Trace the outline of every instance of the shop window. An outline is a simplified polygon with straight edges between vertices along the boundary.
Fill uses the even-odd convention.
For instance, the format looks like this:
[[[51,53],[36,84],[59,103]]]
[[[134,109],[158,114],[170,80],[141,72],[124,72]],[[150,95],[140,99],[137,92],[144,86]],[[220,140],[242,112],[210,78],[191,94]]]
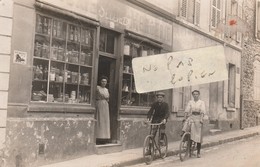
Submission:
[[[235,92],[236,88],[235,90],[236,77],[235,74],[236,76],[236,66],[233,64],[229,64],[228,67],[229,65],[228,82],[228,106],[231,107],[235,107]]]
[[[136,92],[134,78],[132,68],[132,59],[136,57],[146,56],[158,54],[160,53],[160,49],[149,45],[145,44],[141,41],[134,40],[130,39],[126,39],[125,42],[124,50],[123,63],[123,68],[122,89],[122,97],[121,104],[127,106],[142,106],[147,107],[151,105],[155,100],[155,92],[146,93],[140,94]]]
[[[221,0],[212,0],[211,13],[211,27],[216,28],[221,19]]]
[[[180,16],[184,19],[196,25],[199,25],[200,21],[200,0],[180,0]]]
[[[36,18],[35,41],[33,63],[33,70],[32,93],[31,100],[39,102],[72,103],[76,103],[89,104],[91,95],[92,62],[93,58],[94,29],[81,26],[65,20],[58,19],[40,14],[36,14]]]

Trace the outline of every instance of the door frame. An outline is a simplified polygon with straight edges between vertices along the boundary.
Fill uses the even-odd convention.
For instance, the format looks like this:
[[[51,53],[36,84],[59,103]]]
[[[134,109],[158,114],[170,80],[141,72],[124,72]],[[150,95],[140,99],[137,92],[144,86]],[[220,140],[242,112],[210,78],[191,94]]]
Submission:
[[[121,60],[121,55],[123,52],[123,46],[122,48],[123,42],[123,34],[120,32],[112,30],[110,30],[114,32],[112,33],[118,34],[115,36],[114,53],[114,54],[107,53],[105,52],[99,51],[99,43],[100,33],[101,27],[98,27],[97,30],[97,35],[96,33],[97,40],[96,44],[97,46],[95,50],[96,54],[95,63],[94,63],[96,67],[95,70],[95,85],[99,84],[98,83],[98,78],[99,60],[100,56],[103,56],[109,58],[114,59],[114,64],[115,62],[114,68],[115,66],[114,73],[114,84],[113,89],[115,93],[114,94],[114,104],[116,105],[114,108],[115,112],[114,113],[114,120],[113,120],[116,124],[116,129],[113,129],[113,135],[111,132],[111,137],[112,141],[110,142],[116,142],[112,140],[120,141],[120,124],[118,120],[119,120],[119,111],[121,103],[120,104],[121,100],[119,99],[121,95],[120,93],[121,89],[119,88],[121,85],[119,81],[120,79],[120,74],[121,64],[120,66]],[[96,86],[93,91],[94,91],[93,96],[94,96],[93,99],[95,99]],[[94,108],[95,106],[95,102],[94,104]],[[95,129],[94,129],[95,131],[97,130]],[[95,114],[94,117],[96,114],[95,112]]]

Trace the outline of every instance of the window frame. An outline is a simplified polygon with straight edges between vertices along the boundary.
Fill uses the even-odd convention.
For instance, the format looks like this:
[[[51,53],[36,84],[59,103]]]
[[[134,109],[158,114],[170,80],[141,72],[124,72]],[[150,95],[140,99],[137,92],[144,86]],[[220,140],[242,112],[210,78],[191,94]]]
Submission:
[[[137,57],[141,57],[143,53],[144,55],[142,56],[147,56],[161,53],[161,48],[157,46],[153,45],[154,42],[149,43],[149,41],[145,39],[146,40],[137,39],[131,36],[126,35],[124,39],[124,46],[129,45],[129,51],[127,54],[123,53],[122,64],[122,77],[121,84],[122,82],[121,91],[121,99],[120,101],[121,107],[132,107],[147,108],[151,106],[151,105],[155,100],[155,92],[143,93],[141,94],[136,92],[135,88],[134,87],[134,77],[132,71],[132,66],[131,62],[132,58]],[[141,100],[146,98],[144,97],[147,97],[147,101],[143,101]],[[129,84],[126,80],[130,80]],[[135,105],[136,100],[138,104]],[[142,105],[140,104],[144,104],[147,103],[146,105]],[[133,101],[131,100],[134,99]]]
[[[234,64],[229,63],[228,66],[228,99],[227,103],[228,101],[228,106],[232,108],[235,108],[236,104],[236,70],[237,72],[236,67],[236,65]]]
[[[53,102],[48,101],[48,98],[44,101],[33,100],[33,88],[34,76],[32,78],[31,84],[32,84],[30,100],[29,111],[53,111],[68,112],[72,111],[71,107],[76,109],[75,112],[85,112],[80,108],[88,106],[91,106],[93,99],[93,88],[94,63],[95,52],[94,48],[95,48],[97,30],[95,26],[87,22],[83,21],[82,20],[83,24],[80,24],[75,21],[71,17],[67,16],[62,18],[57,16],[51,12],[51,13],[36,11],[35,14],[35,29],[33,34],[34,36],[32,58],[32,68],[35,62],[36,61],[41,59],[35,55],[35,49],[36,35],[40,35],[38,36],[45,35],[37,32],[37,24],[38,24],[36,19],[38,15],[42,17],[46,17],[50,18],[51,22],[50,27],[49,42],[48,46],[49,50],[49,57],[47,57],[45,61],[48,62],[48,69],[47,88],[50,84],[50,75],[52,63],[54,62],[63,64],[64,72],[71,62],[65,60],[68,53],[68,45],[69,39],[68,39],[70,28],[69,30],[70,25],[76,26],[79,31],[78,34],[78,44],[80,48],[78,55],[78,63],[71,64],[78,68],[78,75],[77,92],[76,101],[79,97],[79,93],[82,79],[80,71],[84,68],[88,71],[90,71],[88,84],[84,85],[85,87],[89,87],[87,92],[89,92],[88,97],[88,102],[81,104],[79,100],[78,103],[70,103],[65,101],[66,87],[66,83],[63,79],[62,84],[62,91],[63,97],[62,102],[51,101]],[[54,48],[53,42],[57,39],[53,35],[54,31],[53,27],[54,25],[54,21],[62,22],[66,27],[64,32],[65,38],[61,39],[64,44],[63,53],[64,58],[62,61],[58,61],[51,56]],[[81,56],[84,47],[92,53],[90,62],[89,60],[90,65],[81,64]],[[92,39],[91,44],[83,44],[82,35],[83,31],[90,31]],[[48,87],[46,91],[46,95],[50,94]],[[46,107],[48,105],[53,107]],[[34,71],[32,71],[33,75],[34,75]],[[65,107],[61,107],[64,105]],[[60,14],[57,15],[61,16]]]
[[[222,12],[222,7],[223,5],[221,0],[217,0],[211,0],[211,10],[210,23],[210,27],[213,28],[217,28],[218,24],[221,20]],[[214,9],[216,11],[215,18],[213,18],[213,13]],[[215,7],[213,1],[214,3],[214,1],[216,2],[216,3]],[[219,3],[219,9],[218,6],[218,1]],[[215,21],[212,20],[214,19]],[[219,18],[217,17],[219,16]],[[219,12],[219,15],[218,14]]]
[[[200,0],[179,0],[179,16],[185,20],[186,20],[191,23],[197,26],[201,25],[200,24]],[[182,5],[186,4],[185,5],[185,6]]]

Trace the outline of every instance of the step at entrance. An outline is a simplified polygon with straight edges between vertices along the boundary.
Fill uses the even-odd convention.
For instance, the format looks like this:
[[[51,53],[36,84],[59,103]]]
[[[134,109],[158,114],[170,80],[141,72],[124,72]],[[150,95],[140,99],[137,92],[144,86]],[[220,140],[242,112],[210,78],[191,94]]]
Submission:
[[[96,154],[100,155],[101,154],[106,154],[110,153],[121,152],[123,149],[121,144],[114,144],[110,143],[112,144],[98,145],[96,145]]]

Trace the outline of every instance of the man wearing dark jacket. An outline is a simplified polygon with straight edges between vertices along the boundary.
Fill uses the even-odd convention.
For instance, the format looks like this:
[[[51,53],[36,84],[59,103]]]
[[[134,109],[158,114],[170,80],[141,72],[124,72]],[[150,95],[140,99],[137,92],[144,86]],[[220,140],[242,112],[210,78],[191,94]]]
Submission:
[[[159,92],[156,94],[157,100],[157,101],[153,103],[147,115],[148,122],[149,121],[151,121],[151,123],[159,123],[163,122],[163,123],[160,127],[161,132],[162,134],[165,133],[166,123],[169,116],[169,108],[167,103],[165,101],[164,103],[164,98],[165,94],[163,92]],[[153,130],[153,134],[155,135],[157,131],[157,127],[156,126]],[[163,139],[163,135],[161,135],[161,139]]]

